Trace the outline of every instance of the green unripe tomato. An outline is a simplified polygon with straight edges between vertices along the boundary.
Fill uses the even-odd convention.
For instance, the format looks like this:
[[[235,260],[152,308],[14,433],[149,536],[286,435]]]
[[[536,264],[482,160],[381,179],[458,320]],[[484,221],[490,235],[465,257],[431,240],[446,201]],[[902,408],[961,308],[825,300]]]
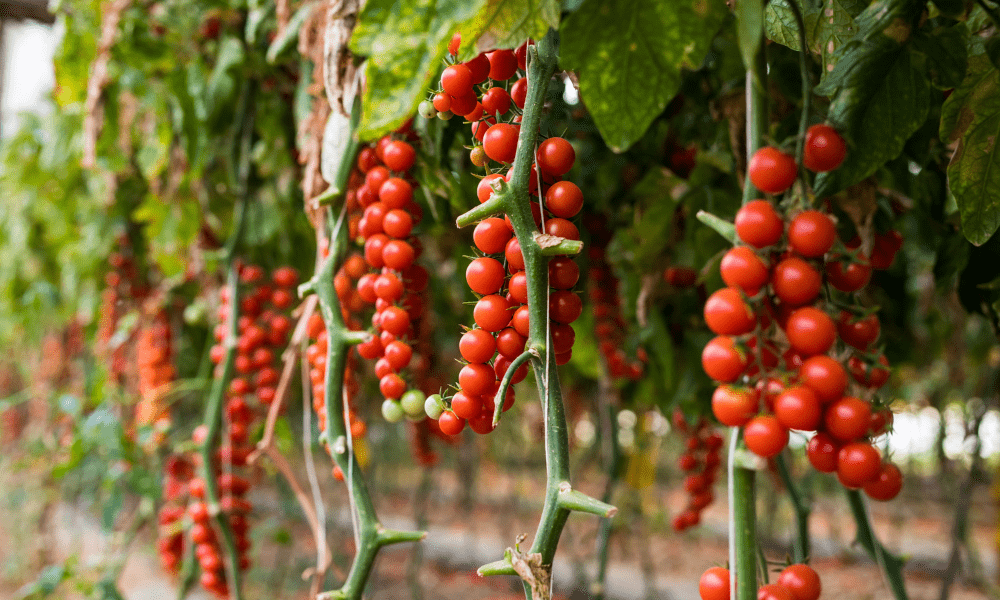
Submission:
[[[423,118],[429,119],[435,117],[438,113],[431,101],[426,100],[421,102],[418,106],[418,112]]]
[[[424,393],[416,389],[410,389],[403,394],[399,402],[407,416],[413,417],[418,416],[422,417],[425,411],[424,407],[426,398]]]
[[[428,417],[437,420],[443,414],[445,406],[442,398],[440,394],[434,394],[427,397],[424,406],[424,411]]]
[[[437,114],[437,118],[441,119],[446,121],[451,119],[454,115],[451,111],[445,111],[443,112],[438,112]]]
[[[404,412],[400,402],[392,399],[385,399],[382,405],[382,414],[385,420],[391,423],[399,422],[404,416]]]

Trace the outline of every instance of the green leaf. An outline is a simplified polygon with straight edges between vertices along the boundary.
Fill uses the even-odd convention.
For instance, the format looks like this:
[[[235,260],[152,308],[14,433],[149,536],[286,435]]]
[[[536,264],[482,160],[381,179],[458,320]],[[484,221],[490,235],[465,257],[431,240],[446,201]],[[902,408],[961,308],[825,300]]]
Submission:
[[[638,0],[632,3],[621,0],[586,0],[580,8],[563,22],[560,30],[562,38],[561,65],[578,72],[581,95],[607,145],[616,152],[623,152],[639,139],[680,88],[682,67],[697,68],[702,62],[713,38],[729,13],[723,3],[706,0],[678,0],[667,2],[656,0]]]
[[[838,52],[856,33],[855,17],[863,11],[867,3],[863,0],[831,0],[806,2],[804,7],[801,0],[796,1],[803,14],[806,42],[811,53],[820,56],[824,74],[832,70],[838,59]],[[789,0],[772,0],[765,9],[765,31],[768,38],[797,51],[800,51],[797,25],[793,13],[788,4]]]
[[[561,8],[559,0],[487,0],[486,6],[470,20],[462,24],[458,30],[462,33],[462,43],[460,57],[464,59],[472,58],[477,52],[497,48],[515,48],[530,38],[540,40],[550,29],[559,29]]]
[[[997,138],[1000,134],[1000,72],[984,54],[970,59],[966,78],[947,99],[942,109],[941,138],[959,142],[948,167],[949,188],[957,201],[961,217],[963,233],[970,242],[978,246],[986,242],[1000,226],[1000,154],[997,149]]]
[[[733,223],[725,220],[707,211],[702,210],[696,213],[696,218],[701,222],[709,227],[728,241],[735,244],[737,240],[736,237],[735,227]]]
[[[363,97],[363,111],[359,135],[362,140],[370,140],[399,127],[415,110],[417,105],[432,86],[432,79],[447,50],[447,43],[460,24],[475,16],[485,0],[436,0],[417,4],[401,0],[370,0],[364,7],[352,37],[351,48],[355,54],[368,56],[365,66],[367,84]]]
[[[933,85],[940,89],[951,89],[959,86],[964,78],[967,64],[968,30],[964,23],[959,23],[948,27],[937,27],[930,31],[918,30],[912,40],[914,48],[926,56],[928,69]]]
[[[844,47],[834,68],[816,88],[815,92],[832,97],[827,119],[839,126],[848,144],[848,155],[841,167],[834,171],[820,174],[815,180],[814,191],[819,196],[835,193],[875,173],[881,166],[901,153],[907,140],[925,121],[930,106],[929,89],[926,75],[912,64],[910,49],[906,42],[911,36],[910,22],[917,17],[923,4],[912,0],[890,3],[886,0],[878,0],[855,19],[860,29],[856,38]]]
[[[739,46],[744,65],[748,66],[753,64],[753,60],[760,46],[764,24],[764,5],[763,0],[738,0],[735,9],[737,24],[737,31]]]

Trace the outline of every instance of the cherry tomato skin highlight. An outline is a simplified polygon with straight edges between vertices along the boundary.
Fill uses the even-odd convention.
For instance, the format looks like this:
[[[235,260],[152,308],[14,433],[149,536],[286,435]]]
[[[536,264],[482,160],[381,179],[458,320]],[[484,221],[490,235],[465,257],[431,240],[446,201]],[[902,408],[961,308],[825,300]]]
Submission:
[[[836,340],[836,330],[832,319],[824,312],[814,307],[809,306],[798,309],[791,314],[786,323],[785,330],[792,348],[807,357],[825,353],[831,348]]]
[[[702,364],[705,371],[711,378],[723,383],[733,382],[746,370],[748,359],[746,353],[737,348],[732,338],[725,336],[718,336],[705,345],[702,355]]]
[[[807,456],[812,466],[818,471],[826,473],[832,473],[836,471],[840,446],[835,439],[825,432],[819,432],[811,438],[807,446]]]
[[[561,137],[552,137],[544,141],[539,145],[536,160],[542,172],[555,176],[563,176],[571,169],[575,160],[575,151],[570,143]]]
[[[756,319],[750,307],[743,299],[739,291],[734,288],[723,288],[713,293],[707,300],[704,307],[704,316],[709,329],[718,335],[725,335],[738,336],[752,331],[756,324]]]
[[[483,141],[483,145],[487,155],[493,160],[499,162],[508,164],[512,163],[516,155],[517,141],[519,131],[519,127],[505,123],[499,123],[490,127],[485,134]]]
[[[744,425],[758,413],[759,401],[757,392],[753,390],[726,385],[722,385],[717,387],[712,396],[712,410],[717,419],[724,425],[732,427],[738,427]]]
[[[800,255],[810,258],[816,258],[822,256],[830,251],[836,239],[836,228],[830,217],[820,211],[808,210],[797,215],[791,222],[788,229],[789,244],[793,250]]]
[[[503,219],[492,217],[484,220],[477,225],[473,234],[473,239],[475,244],[478,249],[486,254],[497,254],[503,252],[511,238],[512,234]]]
[[[578,186],[572,182],[568,181],[560,181],[551,185],[545,195],[545,206],[554,216],[568,219],[577,215],[583,207],[584,200],[582,192]]]
[[[460,353],[464,359],[471,363],[486,363],[491,359],[496,350],[497,345],[492,335],[482,329],[473,329],[468,331],[460,338],[459,347]]]
[[[489,332],[497,332],[506,327],[511,321],[512,316],[510,309],[510,305],[504,297],[494,294],[485,296],[478,301],[474,309],[474,320],[479,327]]]
[[[466,280],[471,289],[478,294],[483,295],[496,294],[502,288],[506,275],[505,270],[501,262],[489,257],[480,257],[471,261],[466,271]]]
[[[833,358],[823,355],[819,355],[808,358],[804,361],[798,372],[800,382],[814,391],[821,402],[826,403],[832,402],[840,398],[846,390],[848,382],[846,372],[841,364]]]
[[[769,281],[769,275],[767,267],[761,259],[751,249],[744,247],[736,247],[727,252],[720,263],[720,272],[723,280],[727,286],[740,289],[749,296],[755,295]]]
[[[822,279],[820,275],[810,264],[799,258],[791,257],[783,260],[775,267],[771,282],[775,294],[785,303],[791,306],[800,306],[812,302],[819,294],[822,284]]]
[[[789,388],[777,396],[774,402],[774,414],[780,424],[785,428],[806,431],[815,431],[822,419],[823,412],[819,398],[810,388],[801,385]]]
[[[814,172],[824,172],[833,170],[841,165],[846,155],[846,143],[837,131],[828,125],[818,124],[807,128],[803,156],[803,163],[806,168]]]
[[[794,182],[797,174],[797,170],[794,158],[773,147],[762,147],[756,151],[749,161],[747,171],[753,185],[758,189],[766,193],[778,194],[790,188]]]
[[[788,430],[780,424],[775,416],[765,415],[752,418],[744,427],[744,440],[748,449],[764,458],[770,458],[781,452],[788,443],[789,435]]]
[[[903,479],[900,469],[895,465],[891,463],[884,463],[881,468],[877,477],[871,480],[863,486],[865,494],[877,501],[889,501],[896,497],[901,490],[903,483]]]
[[[877,449],[867,442],[853,442],[842,447],[838,454],[837,476],[839,481],[846,487],[856,489],[878,478],[881,470],[881,457]]]
[[[871,410],[869,403],[858,398],[846,396],[826,406],[824,416],[825,430],[834,438],[843,442],[849,442],[863,437],[867,432],[870,424]]]
[[[760,199],[752,201],[741,207],[736,214],[734,223],[737,235],[744,242],[758,249],[778,243],[782,237],[785,223],[769,201]]]
[[[711,567],[704,572],[699,581],[699,594],[702,600],[730,600],[730,573],[728,569],[721,567]]]

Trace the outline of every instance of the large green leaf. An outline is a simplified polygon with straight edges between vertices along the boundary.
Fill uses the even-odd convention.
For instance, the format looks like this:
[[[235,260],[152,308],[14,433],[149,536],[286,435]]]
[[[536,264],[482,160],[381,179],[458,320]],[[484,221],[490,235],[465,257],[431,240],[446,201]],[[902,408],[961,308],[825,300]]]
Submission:
[[[966,78],[946,101],[942,109],[941,138],[959,142],[948,168],[949,187],[958,204],[961,217],[963,233],[970,242],[977,245],[985,243],[1000,226],[1000,155],[997,150],[997,139],[1000,134],[1000,72],[984,54],[970,59]]]
[[[558,29],[560,22],[560,0],[487,0],[486,6],[468,22],[462,24],[460,30],[462,34],[462,58],[471,58],[476,52],[499,48],[514,48],[529,38],[539,40],[551,29]]]
[[[367,83],[363,98],[363,110],[359,136],[365,140],[372,139],[396,128],[414,113],[417,105],[432,86],[432,78],[447,49],[447,43],[460,24],[473,18],[486,0],[369,0],[361,14],[351,42],[352,52],[368,57],[365,68]]]
[[[941,89],[951,89],[959,86],[963,80],[967,66],[968,30],[965,23],[959,23],[949,26],[939,26],[929,30],[919,30],[914,34],[913,41],[914,48],[922,52],[927,58],[928,69],[932,84]]]
[[[680,87],[682,67],[694,68],[700,65],[728,11],[723,3],[706,0],[676,0],[669,2],[654,0],[586,0],[580,8],[563,22],[560,30],[562,38],[561,65],[578,72],[581,95],[606,143],[616,152],[624,151],[641,137],[655,118],[661,113]]]
[[[838,58],[838,52],[858,31],[853,19],[865,8],[867,3],[863,0],[830,0],[806,2],[804,7],[802,0],[797,0],[797,4],[802,12],[805,29],[806,44],[810,51],[821,58],[825,73],[832,69]],[[797,51],[800,49],[797,25],[788,0],[772,0],[765,9],[765,31],[768,38]]]
[[[816,195],[828,195],[839,191],[875,173],[881,166],[901,153],[907,140],[925,121],[930,103],[927,75],[913,64],[908,43],[912,23],[923,4],[911,1],[891,3],[881,0],[874,3],[856,18],[859,29],[857,36],[844,47],[834,67],[816,89],[817,93],[832,97],[827,119],[839,127],[848,143],[849,151],[844,163],[837,170],[819,175],[814,184]]]

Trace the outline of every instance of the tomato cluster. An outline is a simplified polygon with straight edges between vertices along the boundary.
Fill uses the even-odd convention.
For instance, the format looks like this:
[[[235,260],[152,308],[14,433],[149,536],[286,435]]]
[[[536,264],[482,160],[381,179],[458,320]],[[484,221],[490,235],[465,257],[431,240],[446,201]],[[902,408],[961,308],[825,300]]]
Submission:
[[[870,399],[890,376],[886,357],[873,346],[879,335],[879,320],[874,311],[857,306],[855,293],[867,286],[873,268],[888,268],[897,249],[893,233],[882,237],[879,260],[869,260],[857,240],[839,241],[834,219],[827,212],[789,208],[783,216],[768,200],[754,200],[741,208],[735,218],[735,231],[742,244],[727,252],[719,268],[727,286],[710,295],[703,310],[708,327],[718,335],[705,346],[701,359],[706,372],[720,384],[711,398],[714,415],[725,425],[741,427],[747,448],[764,458],[774,457],[787,445],[790,430],[816,432],[807,446],[810,462],[821,472],[836,472],[841,483],[848,488],[864,488],[871,497],[884,501],[896,496],[902,483],[898,468],[884,461],[870,440],[886,431],[893,413]],[[750,176],[756,186],[774,194],[794,184],[797,169],[791,157],[773,148],[761,148],[750,162]],[[828,170],[843,160],[842,142],[832,141],[824,128],[825,146],[811,149],[819,134],[807,136],[806,165]]]
[[[675,427],[683,433],[687,434],[686,452],[678,458],[678,467],[687,474],[684,481],[684,488],[690,497],[686,509],[675,517],[672,524],[675,531],[679,532],[694,526],[700,522],[700,513],[712,503],[714,499],[712,488],[718,474],[721,463],[720,452],[724,441],[721,435],[714,431],[703,418],[693,427],[688,425],[681,414],[677,412],[674,419]]]
[[[369,340],[358,345],[357,352],[364,359],[375,362],[374,368],[383,398],[382,412],[387,421],[399,421],[405,414],[415,418],[422,416],[424,395],[401,375],[406,368],[419,372],[424,358],[415,354],[413,345],[425,308],[429,275],[425,268],[415,262],[423,249],[412,231],[422,219],[422,210],[412,197],[417,183],[408,173],[416,160],[416,150],[407,139],[397,139],[413,134],[408,125],[391,136],[385,136],[372,147],[362,148],[357,159],[357,169],[347,195],[347,208],[356,217],[359,211],[363,211],[356,222],[352,219],[352,237],[356,233],[364,243],[363,260],[360,255],[350,257],[335,277],[334,284],[338,295],[352,313],[374,303],[375,312],[371,320],[375,333]]]
[[[163,503],[158,514],[159,531],[157,547],[162,566],[166,571],[176,574],[179,570],[184,550],[184,535],[183,518],[186,512],[186,505],[188,494],[188,485],[193,473],[193,466],[184,457],[174,455],[168,458],[165,464],[165,476],[162,481],[162,495]]]
[[[611,233],[603,223],[602,218],[587,218],[587,227],[591,234],[591,244],[588,250],[588,295],[592,303],[595,336],[598,342],[598,348],[604,358],[609,373],[612,377],[639,380],[644,374],[644,364],[648,359],[646,352],[641,346],[637,350],[635,360],[630,359],[624,348],[626,333],[626,323],[622,313],[619,292],[619,282],[605,256],[607,244],[610,240]]]
[[[466,269],[466,282],[477,297],[473,313],[475,327],[465,331],[458,346],[464,362],[458,378],[457,391],[446,404],[438,394],[427,399],[425,410],[445,434],[458,435],[467,422],[474,431],[483,435],[493,430],[494,401],[502,379],[516,358],[523,354],[529,333],[528,280],[523,254],[509,216],[487,218],[477,224],[472,237],[478,253]],[[443,91],[434,96],[440,112],[445,98],[452,100],[449,109],[471,121],[476,145],[473,150],[473,164],[488,169],[477,188],[477,199],[483,204],[493,196],[497,179],[511,180],[520,130],[518,109],[523,108],[528,81],[522,77],[510,90],[515,106],[511,108],[507,91],[498,84],[510,79],[523,69],[528,41],[517,50],[502,50],[481,54],[470,62],[448,66],[440,78]],[[573,182],[560,180],[575,163],[575,149],[562,137],[551,137],[539,143],[530,172],[528,187],[535,224],[541,233],[571,240],[580,240],[579,229],[571,220],[583,207],[583,192]],[[579,266],[568,256],[553,256],[548,265],[550,331],[552,340],[550,348],[559,366],[570,360],[575,333],[570,324],[582,314],[582,299],[572,291],[580,276]],[[513,384],[527,377],[528,363],[522,363],[510,378]],[[502,410],[508,410],[514,403],[514,390],[508,387]],[[498,164],[496,170],[490,169],[490,160]],[[466,99],[473,105],[465,110]],[[510,122],[501,121],[506,114]]]
[[[138,426],[154,426],[157,438],[162,436],[171,423],[169,411],[164,401],[166,388],[175,378],[176,374],[172,360],[172,336],[168,313],[164,308],[158,307],[146,316],[138,334],[136,345],[136,357],[138,368],[140,398],[136,407],[135,420]]]
[[[820,597],[822,589],[820,578],[813,568],[805,564],[790,564],[783,569],[774,583],[765,584],[758,589],[757,600],[816,600]],[[701,600],[730,600],[730,570],[722,567],[711,567],[704,572],[699,581],[699,592]]]
[[[113,379],[123,383],[129,369],[127,345],[123,343],[112,344],[113,337],[118,327],[119,319],[149,294],[149,286],[140,275],[137,259],[127,235],[122,234],[117,237],[117,250],[109,256],[108,263],[111,270],[105,276],[105,288],[102,294],[101,307],[96,338],[98,352],[107,359],[109,371]]]

